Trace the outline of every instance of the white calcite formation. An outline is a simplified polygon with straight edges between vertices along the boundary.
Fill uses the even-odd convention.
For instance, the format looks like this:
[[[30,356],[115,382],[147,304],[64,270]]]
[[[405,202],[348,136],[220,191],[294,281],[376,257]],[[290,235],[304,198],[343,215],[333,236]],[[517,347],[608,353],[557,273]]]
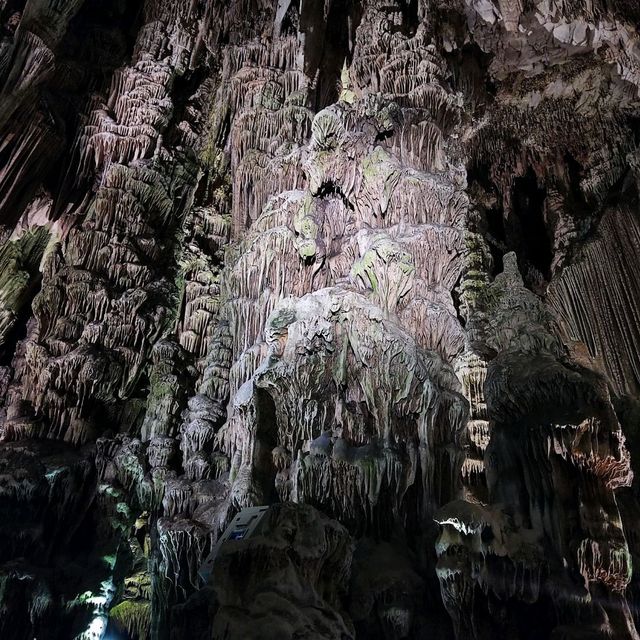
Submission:
[[[637,129],[640,113],[640,9],[632,0],[534,0],[323,0],[179,0],[0,0],[0,637],[16,640],[121,637],[140,640],[353,639],[637,639],[639,625],[640,505],[633,471],[640,463],[640,167]],[[270,506],[254,535],[222,544],[207,584],[198,569],[241,508]]]

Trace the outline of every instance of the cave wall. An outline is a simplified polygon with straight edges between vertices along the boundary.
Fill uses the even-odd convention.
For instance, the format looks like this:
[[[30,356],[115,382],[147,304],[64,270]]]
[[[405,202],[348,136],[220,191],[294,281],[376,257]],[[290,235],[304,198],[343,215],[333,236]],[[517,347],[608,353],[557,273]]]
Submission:
[[[639,638],[640,507],[633,471],[640,462],[640,221],[639,216],[640,12],[635,1],[480,0],[172,0],[0,0],[0,514],[0,637],[5,638],[173,638],[431,638]],[[197,570],[241,508],[272,504],[256,536],[224,544],[207,585]]]

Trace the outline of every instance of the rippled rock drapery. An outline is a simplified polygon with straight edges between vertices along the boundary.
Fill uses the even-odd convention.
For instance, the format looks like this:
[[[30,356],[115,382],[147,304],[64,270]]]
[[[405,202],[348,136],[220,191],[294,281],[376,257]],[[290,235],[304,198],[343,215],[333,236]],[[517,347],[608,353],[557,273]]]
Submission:
[[[0,637],[5,638],[381,638],[623,638],[636,639],[640,622],[638,462],[640,439],[639,187],[640,13],[636,2],[475,0],[301,0],[136,0],[8,0],[0,3],[0,468]],[[197,571],[236,512],[255,505],[272,505],[254,537],[224,544],[208,585],[203,585]]]

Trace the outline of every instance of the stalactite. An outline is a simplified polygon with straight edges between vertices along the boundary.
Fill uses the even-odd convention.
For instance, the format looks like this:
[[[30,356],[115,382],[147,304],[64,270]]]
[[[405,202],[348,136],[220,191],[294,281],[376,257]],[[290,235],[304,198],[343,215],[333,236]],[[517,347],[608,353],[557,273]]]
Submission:
[[[639,71],[638,12],[633,2],[463,0],[459,2],[203,0],[117,2],[10,0],[0,5],[0,514],[0,637],[101,637],[107,628],[137,638],[372,638],[636,638],[637,480],[638,313],[636,300]],[[230,529],[254,507],[263,507],[255,530]],[[198,571],[213,550],[212,579],[205,584]]]

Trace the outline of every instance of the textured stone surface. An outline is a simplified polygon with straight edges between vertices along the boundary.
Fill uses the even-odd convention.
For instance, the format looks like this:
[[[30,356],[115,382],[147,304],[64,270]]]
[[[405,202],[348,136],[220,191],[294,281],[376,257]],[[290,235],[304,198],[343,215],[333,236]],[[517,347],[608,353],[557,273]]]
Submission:
[[[0,0],[0,636],[4,638],[208,638],[465,639],[639,638],[640,503],[633,471],[640,463],[640,270],[638,123],[640,114],[640,13],[636,1],[405,0],[230,0]],[[223,545],[209,583],[203,586],[197,570],[240,508],[272,504],[255,537]]]

